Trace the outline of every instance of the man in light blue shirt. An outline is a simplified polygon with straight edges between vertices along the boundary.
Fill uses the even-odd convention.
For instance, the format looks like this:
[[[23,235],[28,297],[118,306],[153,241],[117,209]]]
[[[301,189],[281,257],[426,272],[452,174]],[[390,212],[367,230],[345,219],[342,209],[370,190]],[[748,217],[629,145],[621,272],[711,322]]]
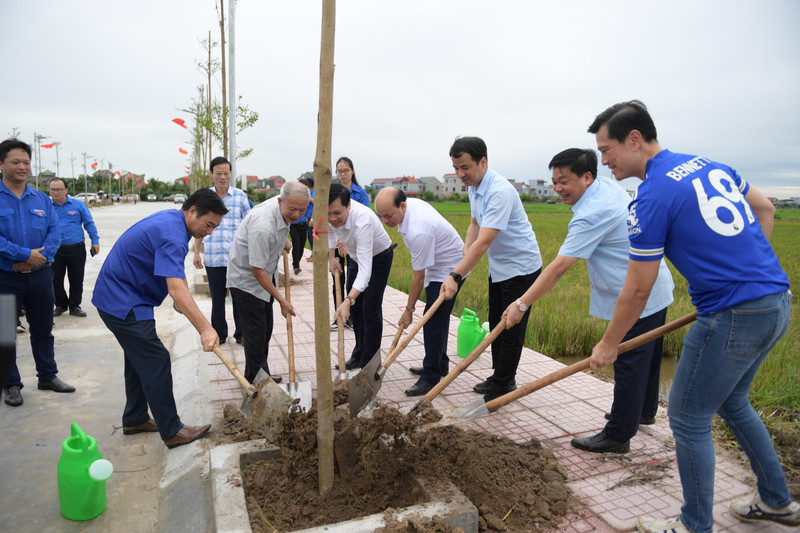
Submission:
[[[508,307],[507,322],[509,326],[516,324],[522,316],[521,307],[529,307],[554,287],[560,278],[580,259],[586,260],[591,289],[590,315],[606,320],[612,319],[617,298],[624,284],[627,270],[629,246],[627,219],[630,196],[612,179],[597,176],[597,156],[593,150],[572,148],[555,155],[550,163],[554,190],[575,214],[568,225],[568,234],[555,259],[543,270],[542,274],[517,302]],[[605,416],[609,421],[602,431],[592,436],[572,439],[572,446],[588,451],[621,453],[629,451],[629,441],[637,432],[639,424],[653,424],[658,405],[660,367],[662,355],[663,339],[659,339],[629,351],[614,363],[615,389],[611,412]],[[665,324],[668,305],[672,303],[673,280],[665,263],[661,261],[656,282],[642,314],[623,340],[627,340]]]
[[[219,226],[209,235],[204,238],[195,238],[193,265],[198,269],[205,267],[212,302],[211,323],[218,335],[220,344],[225,344],[228,336],[228,325],[226,317],[226,298],[227,294],[226,283],[230,249],[238,226],[249,212],[251,207],[246,194],[241,190],[230,185],[231,179],[231,164],[226,158],[220,156],[212,159],[210,166],[210,176],[215,185],[211,188],[222,200],[228,210]],[[242,343],[243,334],[241,330],[238,310],[234,304],[233,309],[234,326],[234,337],[237,343]],[[203,259],[201,259],[200,252],[201,244],[203,249]]]
[[[469,193],[472,219],[466,234],[463,258],[441,285],[447,299],[454,298],[459,284],[486,252],[489,258],[489,323],[492,328],[499,324],[504,310],[513,302],[534,282],[541,271],[542,261],[537,241],[517,191],[508,180],[488,167],[486,143],[478,137],[459,137],[450,149],[450,156],[456,173],[463,184],[469,186]],[[515,389],[516,385],[515,376],[521,354],[529,313],[526,309],[519,323],[503,332],[492,344],[493,375],[472,389],[483,395],[487,402]]]
[[[48,185],[55,213],[58,217],[61,231],[61,244],[55,256],[53,266],[53,281],[55,301],[54,316],[60,316],[69,309],[69,315],[86,318],[86,312],[81,309],[86,254],[84,228],[91,240],[92,257],[99,252],[99,236],[91,214],[86,204],[69,196],[66,182],[60,178],[53,178]],[[69,285],[69,297],[64,288],[64,276],[68,275]]]

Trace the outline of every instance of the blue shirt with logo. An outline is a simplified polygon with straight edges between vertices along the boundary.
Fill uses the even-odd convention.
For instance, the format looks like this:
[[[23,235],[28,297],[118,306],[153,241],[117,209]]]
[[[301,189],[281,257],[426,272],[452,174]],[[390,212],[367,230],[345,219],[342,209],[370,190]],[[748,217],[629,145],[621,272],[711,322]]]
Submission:
[[[14,272],[12,265],[29,260],[32,249],[45,248],[40,253],[51,263],[61,243],[61,234],[52,202],[49,196],[26,185],[24,192],[20,198],[8,189],[4,182],[0,179],[0,270]]]
[[[731,167],[698,156],[673,153],[665,149],[646,163],[646,175],[629,206],[628,225],[630,244],[630,259],[638,261],[656,261],[665,255],[688,281],[692,301],[701,316],[789,289],[789,282],[745,197],[750,185]]]
[[[186,228],[183,211],[178,209],[157,212],[131,226],[116,242],[109,253],[99,273],[91,301],[95,307],[123,321],[132,310],[137,321],[154,319],[153,307],[160,305],[168,294],[166,277],[185,279],[184,261],[188,251],[188,244],[191,237]]]
[[[84,241],[84,228],[90,237],[92,245],[99,245],[99,239],[98,232],[89,209],[84,202],[75,199],[67,195],[64,204],[60,205],[53,201],[53,206],[59,220],[61,231],[61,245],[70,245],[77,244]]]

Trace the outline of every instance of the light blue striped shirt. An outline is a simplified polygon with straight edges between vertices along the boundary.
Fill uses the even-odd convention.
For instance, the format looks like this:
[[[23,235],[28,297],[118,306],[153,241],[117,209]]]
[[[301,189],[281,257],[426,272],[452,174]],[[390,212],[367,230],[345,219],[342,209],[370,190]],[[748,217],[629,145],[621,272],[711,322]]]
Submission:
[[[210,267],[223,267],[228,265],[230,248],[234,238],[236,230],[241,222],[250,210],[250,206],[246,194],[238,188],[229,187],[223,201],[229,212],[224,216],[220,225],[208,236],[204,237],[204,265]],[[215,186],[210,189],[216,192]]]
[[[542,259],[536,238],[517,191],[506,178],[489,168],[477,188],[470,186],[468,191],[470,200],[472,217],[476,219],[480,227],[485,227],[500,230],[487,251],[489,261],[489,271],[493,284],[519,276],[533,273],[542,267]]]

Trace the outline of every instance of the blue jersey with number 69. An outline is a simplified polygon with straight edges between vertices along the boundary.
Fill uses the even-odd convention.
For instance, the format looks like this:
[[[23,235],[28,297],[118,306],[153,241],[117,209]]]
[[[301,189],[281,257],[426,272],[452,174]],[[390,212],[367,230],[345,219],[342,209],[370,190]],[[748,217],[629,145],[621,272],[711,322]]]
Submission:
[[[646,164],[646,178],[640,185],[629,206],[628,224],[630,244],[630,259],[637,261],[658,261],[664,254],[687,280],[692,301],[701,316],[710,314],[740,303],[752,301],[767,295],[783,292],[789,288],[789,281],[744,196],[750,187],[732,168],[697,156],[678,154],[663,150]]]

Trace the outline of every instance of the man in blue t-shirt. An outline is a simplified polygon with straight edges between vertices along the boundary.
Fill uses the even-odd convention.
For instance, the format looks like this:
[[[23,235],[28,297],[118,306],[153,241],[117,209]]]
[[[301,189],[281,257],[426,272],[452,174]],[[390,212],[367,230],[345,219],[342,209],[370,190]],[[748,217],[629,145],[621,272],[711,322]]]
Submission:
[[[134,224],[116,241],[100,271],[94,290],[92,301],[103,321],[116,338],[124,351],[126,403],[122,418],[123,434],[130,435],[145,432],[159,432],[166,446],[172,448],[191,442],[206,435],[211,425],[185,426],[178,415],[173,393],[170,354],[157,335],[153,308],[160,305],[169,293],[175,310],[186,316],[199,333],[204,351],[212,351],[219,343],[219,337],[210,322],[200,311],[189,290],[185,276],[184,261],[187,254],[189,240],[193,237],[202,239],[220,225],[227,208],[216,192],[210,189],[201,189],[190,196],[179,211],[171,209],[158,212]],[[153,417],[148,416],[148,405]]]
[[[710,429],[712,417],[718,412],[744,449],[756,476],[758,491],[752,500],[732,504],[732,513],[743,520],[763,519],[800,526],[800,504],[792,502],[782,468],[765,426],[747,399],[750,385],[762,361],[788,328],[791,298],[788,279],[767,239],[772,232],[774,212],[772,204],[730,167],[698,156],[673,153],[660,147],[655,126],[644,104],[636,100],[613,105],[595,118],[588,131],[594,134],[603,161],[618,180],[636,176],[643,180],[629,206],[628,225],[630,248],[628,272],[610,324],[590,357],[593,370],[615,361],[620,341],[642,311],[657,274],[660,259],[666,256],[688,281],[691,298],[699,317],[685,336],[683,349],[670,392],[668,414],[676,445],[676,454],[684,499],[680,516],[667,521],[642,516],[637,523],[640,532],[708,532],[713,528],[714,447]]]
[[[55,300],[54,316],[59,316],[68,310],[71,316],[86,317],[86,312],[81,309],[86,253],[84,229],[90,238],[92,257],[100,251],[98,232],[89,209],[85,203],[69,196],[66,182],[60,178],[53,178],[49,184],[49,190],[55,212],[58,218],[61,230],[61,244],[54,259],[53,270],[53,281]],[[65,274],[69,281],[69,296],[64,286]]]
[[[449,152],[455,172],[463,184],[468,186],[472,219],[466,233],[463,258],[441,285],[447,299],[452,299],[458,291],[459,285],[484,255],[488,254],[489,266],[488,294],[489,322],[493,330],[500,322],[503,312],[533,284],[541,271],[542,260],[536,238],[517,191],[506,178],[488,167],[487,146],[479,137],[458,137]],[[521,355],[529,314],[529,309],[522,309],[523,317],[514,327],[504,330],[492,344],[493,375],[473,387],[473,391],[484,395],[484,401],[489,401],[516,389],[516,373]]]

